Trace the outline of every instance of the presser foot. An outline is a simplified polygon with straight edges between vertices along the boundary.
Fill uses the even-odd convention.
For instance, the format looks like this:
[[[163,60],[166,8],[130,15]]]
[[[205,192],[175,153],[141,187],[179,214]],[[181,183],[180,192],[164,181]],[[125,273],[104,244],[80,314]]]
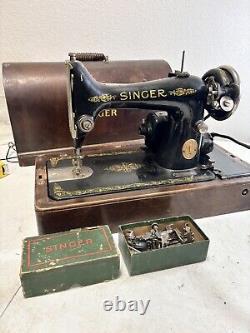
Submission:
[[[73,164],[72,173],[73,179],[84,179],[89,177],[93,174],[93,170],[90,167],[83,165],[83,157],[79,155],[76,156],[76,157],[72,159],[72,166]]]
[[[51,163],[52,168],[48,168],[48,175],[51,180],[59,182],[62,181],[80,180],[88,178],[93,174],[93,169],[87,166],[82,164],[83,157],[76,157],[78,158],[67,159],[68,163],[65,165],[59,162],[62,160],[60,160],[55,164]]]
[[[72,166],[73,164],[72,173],[73,177],[72,179],[78,178],[80,179],[84,179],[89,177],[93,174],[93,170],[90,167],[86,166],[83,165],[83,160],[84,156],[81,155],[81,150],[80,148],[76,148],[75,151],[75,155],[73,159],[72,157]]]
[[[86,166],[84,166],[82,162],[84,157],[78,156],[77,157],[72,159],[72,166],[73,164],[72,173],[74,178],[78,178],[82,179],[90,177],[93,173],[93,171],[90,167]]]
[[[93,170],[89,167],[85,166],[80,166],[82,167],[73,167],[72,172],[73,178],[71,179],[77,179],[75,178],[84,179],[89,177],[93,174]]]

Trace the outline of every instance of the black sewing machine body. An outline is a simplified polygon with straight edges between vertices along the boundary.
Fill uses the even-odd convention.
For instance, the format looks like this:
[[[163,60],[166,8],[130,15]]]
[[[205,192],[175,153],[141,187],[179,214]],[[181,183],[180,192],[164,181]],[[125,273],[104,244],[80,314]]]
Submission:
[[[142,189],[154,186],[190,183],[211,180],[215,179],[214,165],[209,155],[213,150],[213,138],[207,131],[207,127],[204,121],[205,109],[208,114],[218,120],[223,120],[229,117],[237,107],[239,100],[239,79],[237,74],[231,67],[225,66],[209,71],[201,78],[177,71],[165,79],[131,84],[108,84],[97,82],[90,74],[80,61],[68,61],[69,84],[68,88],[69,110],[69,124],[76,152],[75,156],[67,158],[60,158],[56,163],[49,161],[47,165],[50,197],[57,200],[72,198],[82,196],[112,193],[122,191]],[[153,110],[142,123],[139,130],[141,134],[145,136],[145,146],[140,150],[129,152],[120,152],[112,154],[100,154],[96,156],[82,156],[81,148],[87,134],[94,129],[94,123],[99,113],[104,109],[111,108],[131,108],[131,112],[138,112],[146,109]]]
[[[207,89],[204,82],[200,78],[183,73],[178,74],[174,77],[160,80],[129,85],[109,84],[105,84],[89,79],[88,74],[80,62],[72,70],[73,79],[72,104],[77,118],[76,123],[81,129],[81,124],[88,115],[95,120],[99,112],[104,109],[117,108],[132,108],[131,112],[140,112],[140,109],[144,109],[157,110],[148,126],[156,127],[158,128],[150,128],[145,125],[141,130],[146,137],[146,144],[153,154],[158,164],[168,169],[179,170],[193,168],[198,164],[199,158],[199,151],[198,147],[200,140],[200,133],[195,129],[196,123],[203,120],[204,116],[204,103],[207,93]],[[183,157],[182,149],[183,143],[188,140],[193,140],[197,152],[194,158],[188,159]],[[81,145],[86,133],[78,131],[78,145]]]

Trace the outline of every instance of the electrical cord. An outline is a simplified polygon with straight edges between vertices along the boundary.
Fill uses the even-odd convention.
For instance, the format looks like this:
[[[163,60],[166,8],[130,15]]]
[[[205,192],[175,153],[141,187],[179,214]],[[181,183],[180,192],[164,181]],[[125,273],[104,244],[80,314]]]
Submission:
[[[239,141],[230,136],[226,135],[213,132],[209,134],[214,138],[215,137],[219,137],[227,139],[232,141],[237,144],[242,146],[248,149],[250,149],[250,145],[247,144]]]
[[[209,134],[214,138],[215,137],[219,137],[227,139],[232,141],[237,144],[242,146],[248,149],[250,149],[250,145],[247,144],[237,140],[234,138],[230,136],[218,133],[213,132]],[[205,121],[212,116],[208,113],[204,118],[204,122]]]
[[[16,156],[10,156],[12,150],[13,151],[18,152],[16,151],[16,147],[14,143],[13,142],[9,142],[8,145],[8,149],[6,155],[6,157],[5,158],[1,158],[0,160],[5,161],[12,163],[16,163],[18,162],[17,158],[17,154]],[[14,161],[12,161],[12,159],[17,159]]]

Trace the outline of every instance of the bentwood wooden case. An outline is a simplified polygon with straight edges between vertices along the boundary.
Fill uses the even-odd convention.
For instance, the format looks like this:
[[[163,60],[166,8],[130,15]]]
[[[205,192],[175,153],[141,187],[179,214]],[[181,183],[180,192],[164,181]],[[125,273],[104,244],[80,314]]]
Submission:
[[[56,201],[50,198],[48,194],[47,174],[46,163],[48,158],[46,155],[36,158],[35,207],[39,232],[40,234],[57,232],[80,227],[108,224],[113,232],[117,231],[120,224],[130,223],[142,220],[181,215],[189,215],[194,218],[198,218],[217,215],[239,211],[248,210],[250,206],[249,194],[250,190],[250,176],[244,176],[240,177],[231,175],[231,178],[222,179],[219,175],[215,179],[211,181],[178,185],[164,185],[138,190],[134,190],[116,193],[89,196],[82,198],[76,198]],[[236,165],[236,169],[242,172],[246,172],[250,171],[250,165],[238,159],[217,146],[217,150],[227,158],[226,164],[230,164],[230,158]],[[91,147],[85,148],[85,154],[97,154],[104,150],[107,151],[114,151],[121,150],[121,144],[107,144],[101,147]],[[122,149],[126,151],[136,150],[142,145],[142,141],[122,143]]]
[[[250,166],[224,151],[219,151],[223,163],[217,167],[222,170],[222,174],[217,174],[214,180],[196,183],[154,186],[149,188],[63,200],[54,200],[49,196],[48,185],[47,161],[54,157],[72,154],[72,140],[69,133],[67,110],[67,93],[66,88],[67,78],[64,63],[8,63],[3,65],[3,79],[7,103],[20,165],[24,166],[33,164],[36,157],[35,206],[39,232],[43,234],[69,230],[73,228],[109,224],[113,232],[117,231],[118,225],[143,220],[176,215],[190,215],[196,218],[250,209]],[[95,125],[95,129],[86,138],[87,145],[83,148],[84,154],[99,154],[104,152],[131,151],[138,151],[143,144],[138,133],[138,127],[141,121],[150,110],[132,112],[126,109],[109,109],[102,112]],[[143,61],[98,61],[85,63],[90,72],[98,81],[120,83],[131,83],[158,79],[167,77],[171,69],[168,63],[162,60],[147,60]]]

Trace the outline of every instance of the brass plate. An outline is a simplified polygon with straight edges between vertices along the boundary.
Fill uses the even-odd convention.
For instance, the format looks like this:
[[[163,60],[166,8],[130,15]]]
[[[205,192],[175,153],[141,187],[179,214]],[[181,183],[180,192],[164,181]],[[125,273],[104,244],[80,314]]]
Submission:
[[[197,141],[193,139],[188,139],[183,145],[182,149],[182,153],[184,158],[189,160],[195,157],[198,151],[198,145]]]

